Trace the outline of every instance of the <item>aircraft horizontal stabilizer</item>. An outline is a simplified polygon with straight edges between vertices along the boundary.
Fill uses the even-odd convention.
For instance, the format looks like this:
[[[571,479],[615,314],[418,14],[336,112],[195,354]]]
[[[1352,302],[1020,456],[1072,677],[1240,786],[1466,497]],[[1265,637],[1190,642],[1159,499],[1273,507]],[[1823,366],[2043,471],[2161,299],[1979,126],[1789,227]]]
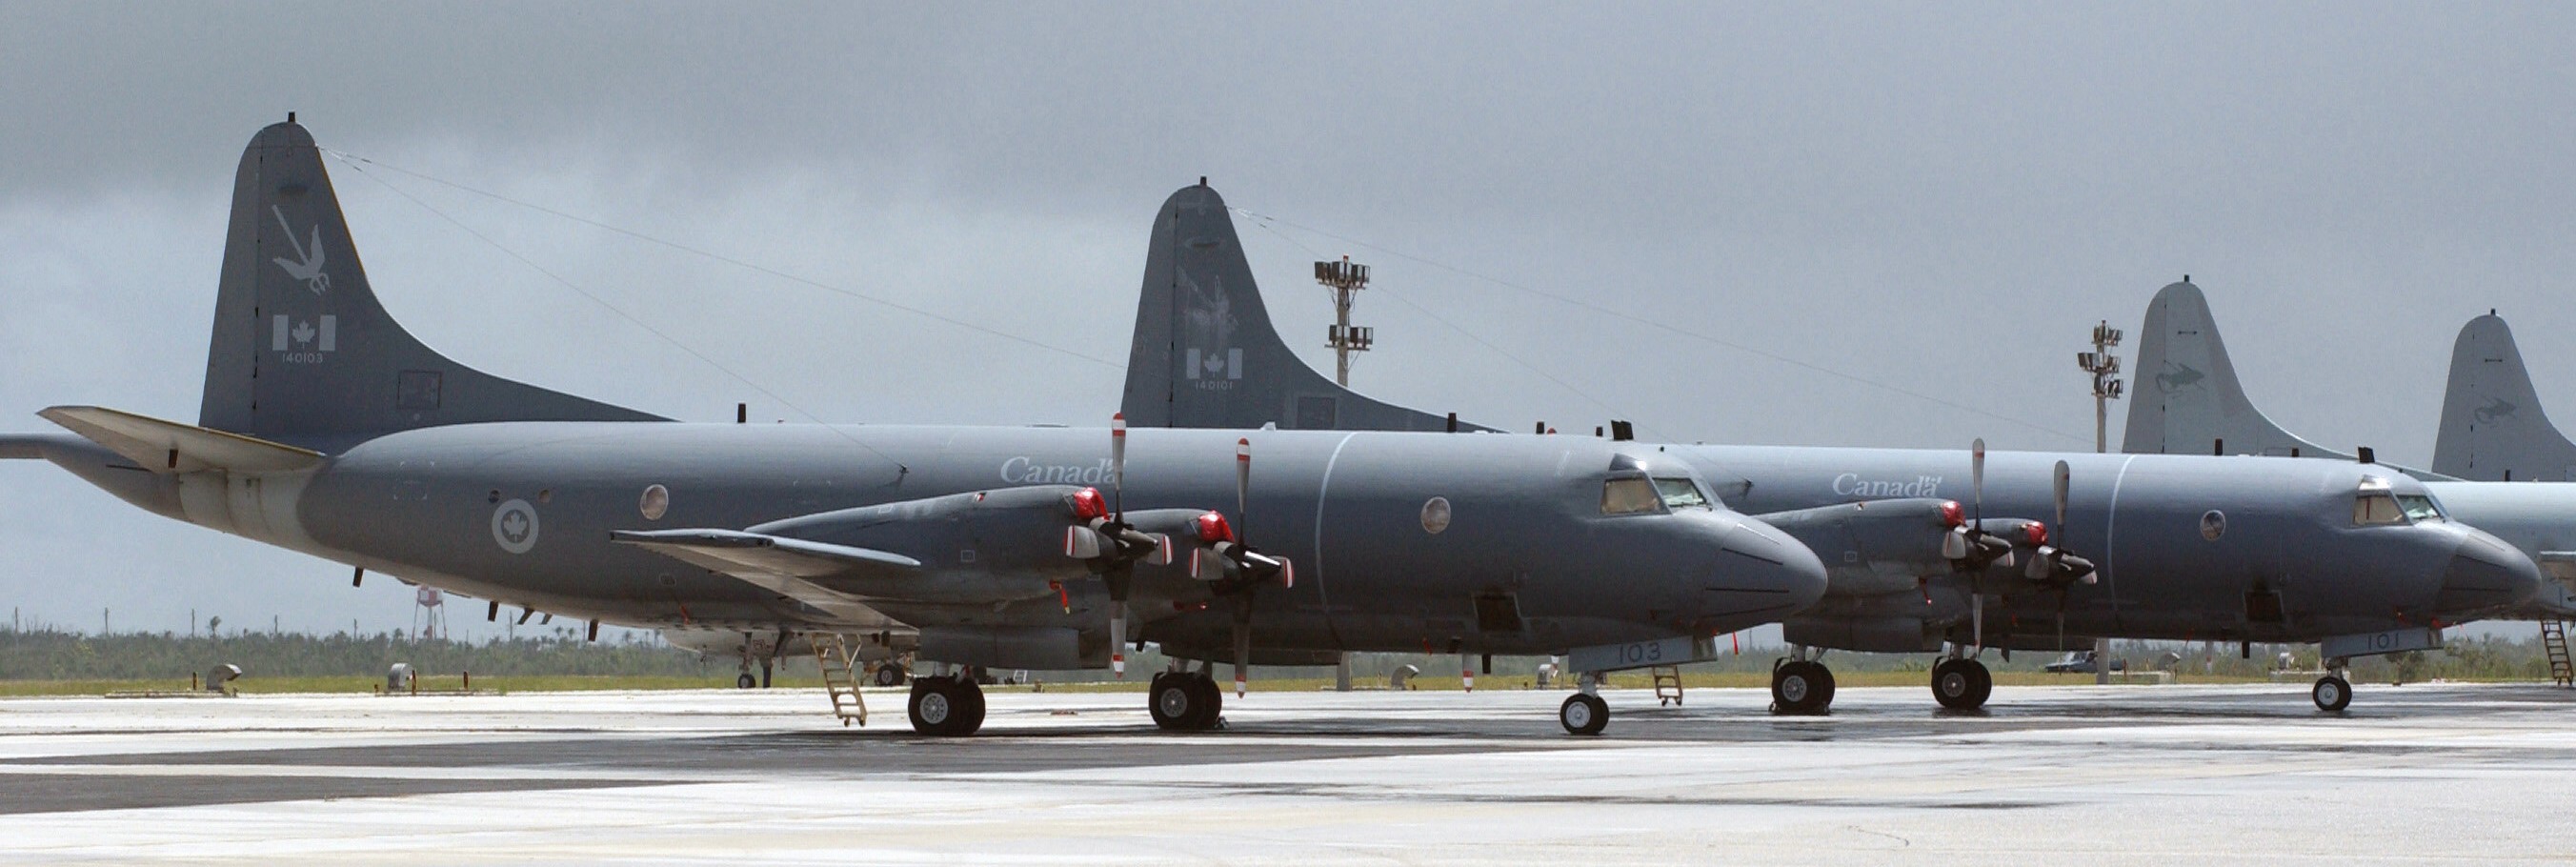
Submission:
[[[182,473],[212,470],[243,472],[294,472],[319,466],[326,457],[318,452],[218,430],[178,423],[102,407],[58,406],[39,411],[38,415],[129,459],[155,473]]]

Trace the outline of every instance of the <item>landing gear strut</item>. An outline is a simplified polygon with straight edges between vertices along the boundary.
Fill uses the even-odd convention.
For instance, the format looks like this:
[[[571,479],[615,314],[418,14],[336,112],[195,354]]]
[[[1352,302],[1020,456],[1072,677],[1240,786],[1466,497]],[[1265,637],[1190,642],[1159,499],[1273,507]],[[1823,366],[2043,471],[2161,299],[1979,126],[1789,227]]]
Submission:
[[[1560,708],[1560,723],[1569,734],[1581,736],[1596,736],[1605,729],[1609,718],[1606,702],[1597,695],[1599,676],[1590,672],[1579,675],[1577,693],[1568,697]]]
[[[1966,657],[1951,657],[1936,663],[1931,672],[1931,686],[1934,696],[1941,706],[1953,710],[1972,710],[1982,707],[1991,695],[1992,681],[1990,673],[1980,661]]]
[[[1772,712],[1784,715],[1819,715],[1827,712],[1835,695],[1836,685],[1830,669],[1818,661],[1808,658],[1807,647],[1795,647],[1790,657],[1774,662],[1771,687],[1773,697]]]
[[[967,736],[979,730],[984,719],[986,707],[984,696],[969,669],[961,669],[953,675],[914,678],[908,705],[910,722],[917,733],[935,736]]]
[[[2327,675],[2315,682],[2312,691],[2312,700],[2322,712],[2341,712],[2347,707],[2352,697],[2352,688],[2345,674],[2348,661],[2341,658],[2327,660]]]
[[[1152,678],[1149,688],[1149,713],[1161,729],[1179,731],[1199,731],[1217,727],[1223,707],[1221,693],[1213,679],[1205,672],[1178,671],[1159,673]]]

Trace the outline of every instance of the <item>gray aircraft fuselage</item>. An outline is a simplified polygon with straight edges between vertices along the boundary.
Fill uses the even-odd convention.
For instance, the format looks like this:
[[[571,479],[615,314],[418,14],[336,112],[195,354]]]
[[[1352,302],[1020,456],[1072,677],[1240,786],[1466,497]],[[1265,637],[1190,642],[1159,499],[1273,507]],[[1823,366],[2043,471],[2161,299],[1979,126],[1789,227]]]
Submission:
[[[1106,597],[1099,582],[1028,576],[994,598],[967,603],[865,598],[890,620],[850,619],[608,537],[611,531],[691,527],[746,527],[795,516],[966,492],[1065,484],[1108,488],[1108,433],[1101,429],[690,424],[663,422],[538,422],[455,425],[395,433],[358,442],[310,473],[167,475],[133,469],[85,471],[131,501],[173,517],[511,606],[671,630],[861,632],[912,626],[1042,626],[1083,630],[1083,658],[1105,658]],[[1294,563],[1295,585],[1254,593],[1257,649],[1270,659],[1352,650],[1456,649],[1484,653],[1561,653],[1571,647],[1730,631],[1775,621],[1821,594],[1822,572],[1802,546],[1759,522],[1713,508],[1614,517],[1601,514],[1602,484],[1620,450],[1589,440],[1399,433],[1141,430],[1131,434],[1124,507],[1211,509],[1230,515],[1256,547]],[[1173,564],[1159,582],[1140,582],[1135,604],[1142,637],[1208,657],[1224,646],[1235,611],[1207,594],[1153,592],[1152,586],[1192,588]],[[1250,524],[1233,507],[1236,439],[1253,443]],[[971,574],[976,550],[895,550],[933,568]],[[1523,618],[1507,624],[1479,622],[1478,595],[1509,594]],[[667,513],[648,520],[638,500],[654,484],[669,492]],[[67,439],[57,450],[73,460],[124,461]],[[1448,523],[1431,533],[1422,513],[1433,496],[1446,501]],[[995,537],[981,554],[991,560],[1033,540]]]
[[[2439,626],[2511,603],[2532,587],[2511,552],[2477,529],[2446,521],[2356,525],[2354,498],[2365,476],[2378,476],[2396,493],[2422,493],[2422,485],[2384,467],[2287,459],[2071,454],[1998,451],[1988,455],[1984,514],[2053,519],[2052,467],[2063,459],[2071,469],[2067,522],[2050,530],[2059,543],[2096,564],[2096,583],[2070,585],[2063,594],[2065,629],[2069,635],[2205,640],[2300,641],[2407,626]],[[1963,451],[1702,445],[1670,449],[1716,483],[1731,506],[1754,515],[1901,495],[1945,497],[1969,503],[1969,456]],[[1935,586],[1930,607],[1895,581],[1875,588],[1839,575],[1826,603],[1793,619],[1793,633],[1841,618],[1854,630],[1892,629],[1924,608],[1965,612],[1971,586],[1963,582]],[[2060,595],[2010,577],[1989,577],[1980,584],[1990,595],[1987,630],[2028,639],[2054,638]],[[2248,615],[2248,592],[2278,593],[2282,615],[2277,620]],[[1830,567],[1841,552],[1817,551]]]

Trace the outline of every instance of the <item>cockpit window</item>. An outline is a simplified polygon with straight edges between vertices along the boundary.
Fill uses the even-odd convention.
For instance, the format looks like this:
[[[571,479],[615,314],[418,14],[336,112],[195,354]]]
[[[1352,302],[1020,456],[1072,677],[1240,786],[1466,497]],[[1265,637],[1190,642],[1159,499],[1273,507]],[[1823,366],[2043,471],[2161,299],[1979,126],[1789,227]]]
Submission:
[[[1604,485],[1601,508],[1604,515],[1621,515],[1659,512],[1664,510],[1664,499],[1659,495],[1654,483],[1644,477],[1609,478]]]
[[[1712,508],[1710,499],[1688,478],[1657,477],[1652,480],[1660,495],[1664,506],[1669,509],[1697,508],[1704,509]]]
[[[2354,501],[2353,519],[2355,524],[2364,526],[2398,524],[2406,523],[2407,519],[2396,497],[2384,492],[2360,493]]]
[[[2444,520],[2446,516],[2437,502],[2428,495],[2398,495],[2397,499],[2408,520],[2413,522],[2436,521]]]

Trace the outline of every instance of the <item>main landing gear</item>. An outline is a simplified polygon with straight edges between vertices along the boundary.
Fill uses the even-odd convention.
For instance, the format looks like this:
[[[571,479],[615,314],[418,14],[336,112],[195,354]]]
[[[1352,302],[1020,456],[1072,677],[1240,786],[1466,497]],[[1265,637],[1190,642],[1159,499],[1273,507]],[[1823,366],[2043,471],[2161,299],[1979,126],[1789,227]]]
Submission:
[[[986,706],[985,699],[969,668],[961,668],[953,674],[914,677],[908,704],[909,719],[916,733],[935,736],[967,736],[979,730],[985,716]]]
[[[1220,724],[1222,705],[1221,692],[1210,675],[1203,670],[1194,672],[1184,671],[1158,673],[1152,678],[1149,688],[1149,710],[1154,721],[1161,729],[1179,731],[1198,731],[1212,729]]]
[[[1980,661],[1971,657],[1950,657],[1937,662],[1931,672],[1931,686],[1933,694],[1942,707],[1953,710],[1972,710],[1982,707],[1990,697],[1993,685],[1990,673]]]
[[[2327,675],[2315,682],[2312,688],[2312,700],[2322,712],[2341,712],[2347,707],[2352,697],[2352,688],[2345,674],[2348,664],[2346,659],[2339,658],[2327,660]]]
[[[1794,647],[1790,657],[1776,661],[1772,673],[1772,713],[1784,715],[1822,715],[1828,711],[1835,694],[1836,684],[1830,669],[1817,660],[1808,658],[1808,648]]]

